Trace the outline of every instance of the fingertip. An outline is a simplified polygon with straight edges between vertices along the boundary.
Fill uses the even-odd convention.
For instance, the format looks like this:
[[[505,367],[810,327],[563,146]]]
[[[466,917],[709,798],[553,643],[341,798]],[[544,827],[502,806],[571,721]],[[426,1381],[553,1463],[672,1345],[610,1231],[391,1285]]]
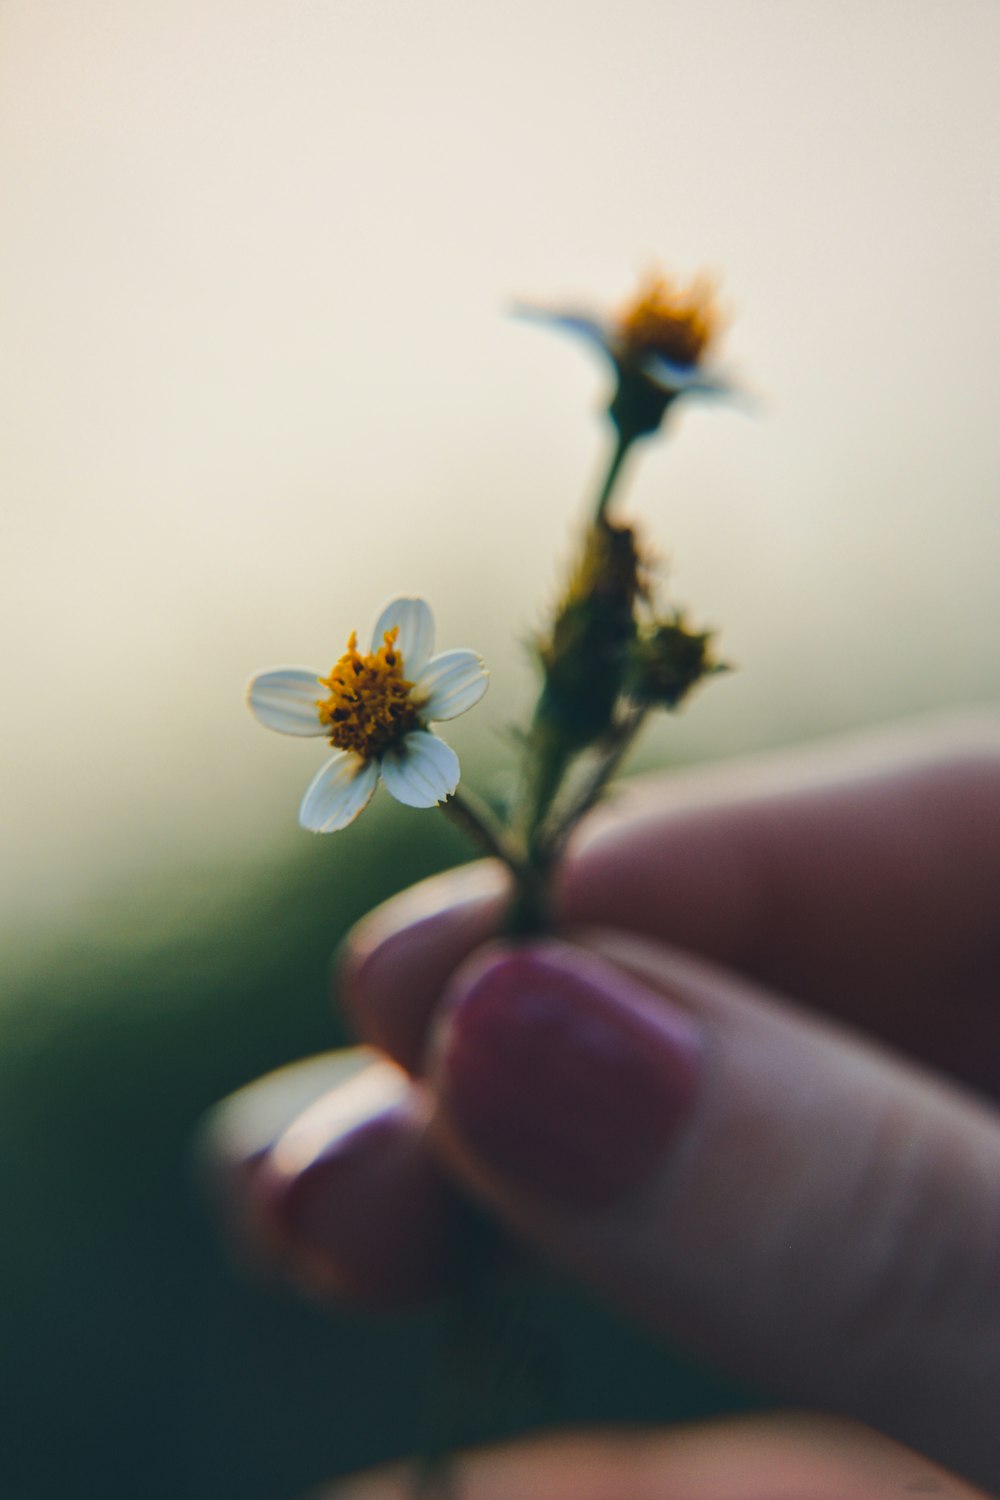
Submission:
[[[674,1136],[685,1128],[700,1086],[703,1047],[701,1032],[687,1015],[596,954],[553,939],[515,946],[498,942],[484,948],[459,969],[447,992],[430,1054],[430,1073],[439,1104],[438,1131],[474,1163],[475,1183],[496,1183],[529,1201],[600,1216],[637,1191],[653,1175]]]
[[[454,967],[497,930],[511,886],[506,872],[495,861],[484,861],[430,878],[383,903],[354,927],[339,950],[334,967],[334,993],[359,1037],[383,1051],[411,1073],[419,1073],[437,1001]]]
[[[264,1165],[258,1187],[262,1212],[284,1275],[300,1290],[323,1301],[345,1299],[378,1309],[416,1304],[447,1291],[453,1281],[458,1202],[426,1145],[427,1104],[392,1063],[379,1063],[358,1081],[359,1096],[355,1101],[333,1098],[320,1103],[282,1138]]]
[[[263,1168],[278,1140],[314,1103],[370,1065],[375,1055],[367,1048],[354,1048],[328,1052],[279,1068],[245,1086],[216,1104],[203,1119],[194,1144],[194,1166],[215,1211],[226,1246],[245,1270],[270,1270],[271,1254],[265,1249],[260,1218],[259,1179]]]
[[[208,1129],[208,1149],[222,1169],[218,1175],[228,1236],[245,1265],[290,1281],[300,1291],[322,1301],[345,1299],[379,1309],[420,1303],[449,1289],[455,1276],[462,1205],[430,1152],[425,1135],[429,1110],[425,1096],[398,1066],[361,1047],[282,1070],[252,1085],[221,1105]],[[297,1093],[301,1112],[292,1113]],[[311,1085],[312,1101],[303,1106]]]

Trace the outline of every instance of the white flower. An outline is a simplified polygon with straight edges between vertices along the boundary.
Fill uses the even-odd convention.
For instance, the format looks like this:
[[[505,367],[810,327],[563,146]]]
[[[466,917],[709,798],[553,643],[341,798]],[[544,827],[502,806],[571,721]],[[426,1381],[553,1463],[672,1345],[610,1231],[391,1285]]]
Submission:
[[[434,655],[434,619],[428,604],[421,598],[400,597],[387,604],[376,621],[368,654],[358,652],[356,634],[327,677],[310,668],[278,668],[256,674],[248,686],[247,701],[252,714],[266,727],[295,736],[326,736],[336,752],[319,771],[305,793],[299,812],[300,825],[312,832],[334,832],[349,825],[370,801],[379,778],[398,801],[414,807],[431,807],[453,794],[461,770],[455,752],[426,727],[430,722],[453,719],[475,705],[486,691],[489,677],[479,656],[471,650],[460,649]]]

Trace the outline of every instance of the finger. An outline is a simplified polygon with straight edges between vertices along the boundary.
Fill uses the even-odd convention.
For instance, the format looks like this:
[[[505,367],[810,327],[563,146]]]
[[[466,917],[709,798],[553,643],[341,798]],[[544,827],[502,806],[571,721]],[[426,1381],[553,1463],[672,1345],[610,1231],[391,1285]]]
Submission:
[[[257,1192],[252,1189],[273,1146],[300,1115],[331,1090],[344,1084],[373,1059],[366,1049],[358,1048],[347,1051],[325,1053],[276,1070],[218,1103],[203,1119],[196,1144],[196,1167],[209,1192],[230,1248],[249,1269],[263,1269]]]
[[[985,1088],[1000,1088],[1000,925],[996,920],[996,893],[1000,886],[1000,733],[980,732],[862,746],[851,756],[828,749],[809,760],[779,757],[736,775],[700,778],[700,796],[688,803],[683,785],[636,789],[619,810],[596,819],[565,871],[563,909],[569,921],[620,927],[703,953],[867,1030]]]
[[[431,1022],[442,990],[458,963],[499,930],[510,892],[510,881],[499,863],[485,861],[427,879],[380,906],[354,927],[339,955],[334,979],[336,995],[360,1037],[415,1074],[420,1069]]]
[[[854,1425],[809,1417],[772,1417],[708,1423],[692,1428],[550,1436],[461,1456],[456,1462],[457,1487],[465,1500],[752,1500],[888,1500],[892,1496],[929,1495],[938,1500],[974,1500],[977,1491],[915,1453]],[[410,1500],[413,1494],[412,1467],[399,1468],[340,1481],[311,1500]]]
[[[559,905],[565,926],[596,921],[646,933],[715,958],[865,1028],[983,1088],[1000,1086],[1000,1006],[995,1003],[1000,950],[994,894],[1000,881],[1000,760],[995,723],[912,737],[864,740],[854,749],[765,758],[754,767],[663,778],[625,794],[597,817],[563,864]],[[508,886],[497,866],[482,864],[425,883],[379,909],[357,927],[342,950],[339,992],[360,1034],[411,1069],[418,1068],[441,986],[451,970],[501,923]]]
[[[428,1101],[399,1068],[361,1047],[308,1060],[264,1077],[216,1107],[203,1130],[202,1151],[232,1244],[245,1262],[293,1281],[300,1289],[320,1298],[341,1297],[381,1307],[421,1301],[453,1285],[467,1229],[468,1210],[444,1175],[427,1139]]]
[[[981,1478],[1000,1482],[994,1420],[1000,1407],[1000,1126],[986,1108],[712,964],[634,938],[612,933],[595,935],[586,951],[556,942],[482,950],[458,970],[445,997],[429,1078],[440,1102],[434,1140],[454,1173],[511,1228],[637,1318],[741,1376],[764,1382],[809,1404],[853,1414]]]

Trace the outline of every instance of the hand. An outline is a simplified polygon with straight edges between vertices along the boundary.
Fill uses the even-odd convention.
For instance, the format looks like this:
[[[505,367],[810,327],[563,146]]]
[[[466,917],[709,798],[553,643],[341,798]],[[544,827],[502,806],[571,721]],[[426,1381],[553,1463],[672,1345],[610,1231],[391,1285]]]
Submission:
[[[857,1416],[982,1482],[1000,1485],[1000,1120],[992,1102],[1000,1085],[1000,733],[987,726],[901,744],[780,759],[757,771],[699,774],[631,790],[591,823],[561,872],[559,938],[517,947],[493,941],[505,900],[502,876],[488,865],[443,878],[388,904],[354,931],[342,967],[344,994],[362,1036],[408,1071],[380,1062],[355,1076],[353,1104],[339,1091],[318,1102],[267,1152],[249,1199],[301,1279],[374,1297],[416,1294],[447,1276],[453,1181],[488,1205],[505,1224],[638,1318],[729,1370],[768,1384],[797,1402]]]
[[[662,1431],[597,1432],[540,1438],[460,1457],[454,1490],[464,1500],[807,1500],[900,1500],[928,1495],[935,1500],[983,1500],[983,1494],[911,1452],[854,1424],[826,1419],[785,1416],[721,1421]],[[413,1500],[412,1467],[396,1467],[347,1479],[316,1495],[312,1500]]]

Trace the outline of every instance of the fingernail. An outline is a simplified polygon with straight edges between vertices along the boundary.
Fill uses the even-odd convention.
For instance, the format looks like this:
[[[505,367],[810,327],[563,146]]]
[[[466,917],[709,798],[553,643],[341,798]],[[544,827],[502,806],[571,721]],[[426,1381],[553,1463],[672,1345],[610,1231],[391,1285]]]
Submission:
[[[338,995],[360,1035],[388,1053],[411,1072],[416,1072],[425,1052],[430,1018],[444,984],[464,955],[496,931],[497,917],[507,897],[509,881],[496,862],[485,862],[432,878],[383,904],[354,928],[338,956],[335,979]],[[422,977],[418,993],[412,979],[416,972]]]
[[[692,1108],[701,1072],[702,1043],[699,1029],[688,1015],[605,960],[581,950],[554,942],[515,948],[494,947],[457,974],[435,1049],[435,1066],[445,1116],[481,1160],[520,1185],[570,1206],[593,1209],[610,1207],[648,1182]]]
[[[211,1199],[232,1253],[250,1269],[262,1263],[257,1178],[279,1138],[319,1100],[343,1086],[353,1077],[371,1066],[377,1055],[364,1047],[325,1053],[276,1070],[246,1086],[216,1105],[203,1120],[195,1145],[195,1167]]]
[[[445,1286],[452,1271],[450,1245],[457,1206],[455,1196],[434,1162],[426,1141],[427,1106],[412,1089],[402,1071],[390,1063],[376,1062],[315,1104],[280,1139],[261,1168],[256,1185],[262,1217],[282,1272],[306,1291],[325,1296],[346,1296],[372,1305],[387,1306],[420,1300]]]

